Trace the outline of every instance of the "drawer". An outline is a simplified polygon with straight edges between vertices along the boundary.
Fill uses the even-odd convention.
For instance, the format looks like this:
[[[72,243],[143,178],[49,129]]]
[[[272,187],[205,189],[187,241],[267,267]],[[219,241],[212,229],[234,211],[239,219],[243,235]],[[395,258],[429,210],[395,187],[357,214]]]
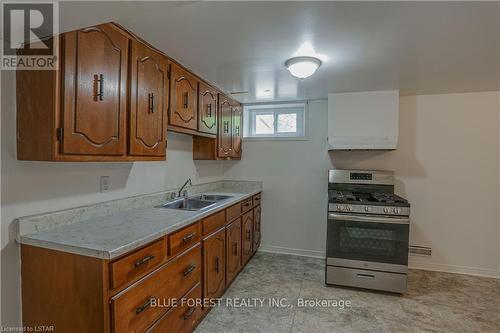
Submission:
[[[232,221],[241,215],[241,204],[239,203],[237,204],[232,206],[226,209],[226,222],[228,223]]]
[[[220,212],[203,219],[201,223],[202,223],[202,225],[203,235],[207,235],[220,228],[224,226],[225,224],[225,213],[226,212],[222,211]]]
[[[147,246],[116,261],[110,263],[110,288],[115,289],[125,285],[130,282],[135,280],[151,271],[162,263],[166,257],[166,253],[167,249],[166,244],[166,239],[162,237],[162,239]]]
[[[201,276],[201,244],[191,250],[176,258],[149,276],[123,292],[112,298],[111,304],[113,332],[117,333],[142,332],[149,327],[167,311],[166,304],[169,304],[169,300],[176,298],[180,298],[200,282]],[[159,306],[154,306],[156,301]]]
[[[253,198],[253,205],[254,207],[258,205],[260,205],[261,201],[261,193],[254,195]]]
[[[241,202],[241,207],[242,213],[246,213],[247,212],[253,208],[253,199],[251,198],[249,198]]]
[[[202,292],[201,283],[200,283],[181,299],[177,304],[177,306],[171,309],[156,323],[148,331],[148,333],[188,333],[192,332],[194,327],[200,319],[202,315],[202,308],[199,302],[202,296]]]
[[[173,256],[187,249],[196,243],[200,241],[201,237],[201,226],[199,222],[198,222],[185,228],[172,234],[168,235],[169,241],[169,255]]]
[[[407,275],[405,274],[383,272],[367,270],[355,269],[333,266],[327,266],[326,279],[326,283],[345,286],[356,287],[370,289],[390,291],[398,293],[402,293],[406,291],[407,283]]]

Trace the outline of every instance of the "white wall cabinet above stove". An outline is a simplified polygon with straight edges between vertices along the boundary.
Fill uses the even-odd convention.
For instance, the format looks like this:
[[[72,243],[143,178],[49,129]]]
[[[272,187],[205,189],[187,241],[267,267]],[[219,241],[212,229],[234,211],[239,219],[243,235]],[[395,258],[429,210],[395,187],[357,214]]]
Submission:
[[[328,94],[328,136],[329,150],[391,150],[396,149],[398,140],[399,128],[399,90],[391,90],[389,91],[378,91]]]

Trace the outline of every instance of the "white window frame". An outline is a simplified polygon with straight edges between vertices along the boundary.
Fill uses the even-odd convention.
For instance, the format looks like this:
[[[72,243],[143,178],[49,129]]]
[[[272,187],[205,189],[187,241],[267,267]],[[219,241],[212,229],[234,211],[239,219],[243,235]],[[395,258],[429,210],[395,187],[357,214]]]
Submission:
[[[257,104],[245,105],[244,110],[244,123],[243,140],[307,140],[308,128],[308,122],[309,124],[307,103],[301,102],[303,103],[285,103],[263,104]],[[290,108],[297,108],[302,109],[297,113],[297,131],[292,133],[277,133],[277,124],[278,114],[289,114]],[[255,119],[257,114],[273,114],[275,119],[274,124],[274,134],[255,134]]]

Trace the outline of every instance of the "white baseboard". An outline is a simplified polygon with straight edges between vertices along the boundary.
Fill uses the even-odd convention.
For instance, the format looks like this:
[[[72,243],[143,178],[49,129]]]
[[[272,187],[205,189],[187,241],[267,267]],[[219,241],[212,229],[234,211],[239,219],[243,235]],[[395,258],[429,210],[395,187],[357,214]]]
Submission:
[[[476,276],[494,278],[500,279],[500,270],[484,269],[480,268],[445,264],[426,262],[410,257],[409,260],[409,269],[417,269],[450,273],[462,274]],[[321,251],[308,250],[275,246],[261,245],[258,250],[262,252],[284,254],[318,258],[325,259],[325,253]]]
[[[481,268],[464,266],[444,264],[428,262],[409,257],[409,269],[419,269],[433,271],[462,274],[483,277],[495,278],[500,279],[500,270],[486,269]]]
[[[284,254],[301,256],[324,259],[325,257],[325,253],[321,251],[308,250],[283,247],[275,246],[270,246],[262,245],[259,247],[259,251],[263,252],[272,253]]]

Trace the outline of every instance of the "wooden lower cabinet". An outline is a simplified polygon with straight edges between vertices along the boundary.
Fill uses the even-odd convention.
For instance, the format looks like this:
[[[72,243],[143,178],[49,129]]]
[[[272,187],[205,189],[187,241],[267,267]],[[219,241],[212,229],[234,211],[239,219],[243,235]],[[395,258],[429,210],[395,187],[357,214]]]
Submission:
[[[251,257],[253,253],[253,211],[249,211],[242,216],[242,264],[245,264]]]
[[[189,292],[177,303],[176,307],[171,309],[156,323],[146,332],[151,333],[190,333],[199,321],[203,313],[202,308],[197,300],[201,300],[202,294],[202,287],[200,283]]]
[[[260,204],[243,214],[240,207],[247,199],[141,247],[111,260],[96,258],[21,244],[21,262],[23,325],[34,327],[42,325],[51,326],[59,333],[78,333],[167,332],[178,333],[191,332],[211,308],[203,306],[203,300],[220,297],[255,252],[260,242]],[[178,300],[176,304],[171,300]]]
[[[154,323],[168,309],[158,306],[152,306],[154,301],[164,302],[169,299],[180,298],[195,286],[200,281],[201,273],[201,248],[198,244],[197,246],[170,262],[147,278],[123,293],[116,296],[111,299],[112,326],[115,333],[142,332]]]
[[[261,239],[261,209],[260,205],[253,209],[253,215],[254,219],[253,224],[254,222],[253,229],[253,252],[255,253],[260,245]]]
[[[203,240],[203,282],[204,298],[215,298],[220,296],[224,292],[225,286],[225,230],[222,229]]]
[[[241,267],[241,217],[240,217],[226,227],[226,284],[229,285],[239,272]]]

